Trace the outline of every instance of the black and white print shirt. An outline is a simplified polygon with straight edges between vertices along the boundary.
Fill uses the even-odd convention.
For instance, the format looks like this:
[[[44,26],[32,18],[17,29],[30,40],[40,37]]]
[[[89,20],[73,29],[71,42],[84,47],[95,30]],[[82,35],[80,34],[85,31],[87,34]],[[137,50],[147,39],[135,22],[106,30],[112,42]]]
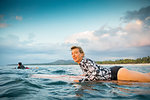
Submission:
[[[80,80],[79,81],[81,82],[90,81],[105,80],[111,80],[111,72],[110,68],[103,68],[103,67],[98,65],[93,61],[92,60],[87,58],[83,58],[79,64],[82,70],[84,75],[86,75]]]

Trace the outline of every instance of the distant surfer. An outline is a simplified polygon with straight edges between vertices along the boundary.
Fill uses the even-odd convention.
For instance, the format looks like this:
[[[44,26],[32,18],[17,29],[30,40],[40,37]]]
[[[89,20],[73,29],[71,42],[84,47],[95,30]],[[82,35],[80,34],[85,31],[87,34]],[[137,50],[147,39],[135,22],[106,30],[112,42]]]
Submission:
[[[82,79],[78,80],[73,80],[76,82],[82,82],[91,81],[108,80],[116,80],[131,81],[146,82],[150,82],[150,73],[143,73],[135,71],[132,71],[122,67],[123,66],[116,66],[109,68],[105,68],[97,64],[93,61],[90,59],[84,57],[84,52],[82,48],[78,46],[73,46],[72,48],[71,46],[72,57],[74,61],[78,63],[81,68],[83,72],[83,76],[84,76]]]
[[[21,61],[20,63],[19,61],[18,65],[18,69],[29,69],[29,68],[24,66]]]

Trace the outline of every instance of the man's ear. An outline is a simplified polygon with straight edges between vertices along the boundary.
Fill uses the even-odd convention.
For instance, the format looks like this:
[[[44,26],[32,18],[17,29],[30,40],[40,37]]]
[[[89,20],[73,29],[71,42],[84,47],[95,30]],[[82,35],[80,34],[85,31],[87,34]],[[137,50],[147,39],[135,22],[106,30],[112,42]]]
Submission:
[[[84,55],[85,54],[81,53],[81,56],[84,57]]]

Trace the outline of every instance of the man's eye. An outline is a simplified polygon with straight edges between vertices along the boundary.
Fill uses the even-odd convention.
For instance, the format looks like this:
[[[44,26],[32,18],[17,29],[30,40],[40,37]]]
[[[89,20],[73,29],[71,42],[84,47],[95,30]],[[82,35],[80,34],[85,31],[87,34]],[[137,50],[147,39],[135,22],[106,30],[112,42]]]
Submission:
[[[74,52],[77,54],[79,52]]]

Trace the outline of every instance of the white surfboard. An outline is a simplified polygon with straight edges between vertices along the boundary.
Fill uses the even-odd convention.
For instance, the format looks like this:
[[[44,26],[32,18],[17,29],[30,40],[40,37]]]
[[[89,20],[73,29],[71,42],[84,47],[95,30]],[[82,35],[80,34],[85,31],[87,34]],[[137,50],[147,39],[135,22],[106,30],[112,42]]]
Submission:
[[[81,76],[77,76],[63,75],[54,75],[40,74],[34,74],[30,76],[33,78],[40,78],[51,79],[55,80],[66,81],[73,82],[75,80],[79,80],[83,77]]]
[[[34,74],[30,76],[33,78],[39,78],[50,79],[60,81],[70,82],[74,82],[74,80],[79,80],[83,78],[83,76],[77,76],[63,75],[54,75],[40,74]],[[120,81],[116,80],[106,81],[99,80],[101,81],[97,81],[97,82],[114,83],[120,85],[136,85],[149,86],[150,84],[149,82],[140,82],[126,81]]]

